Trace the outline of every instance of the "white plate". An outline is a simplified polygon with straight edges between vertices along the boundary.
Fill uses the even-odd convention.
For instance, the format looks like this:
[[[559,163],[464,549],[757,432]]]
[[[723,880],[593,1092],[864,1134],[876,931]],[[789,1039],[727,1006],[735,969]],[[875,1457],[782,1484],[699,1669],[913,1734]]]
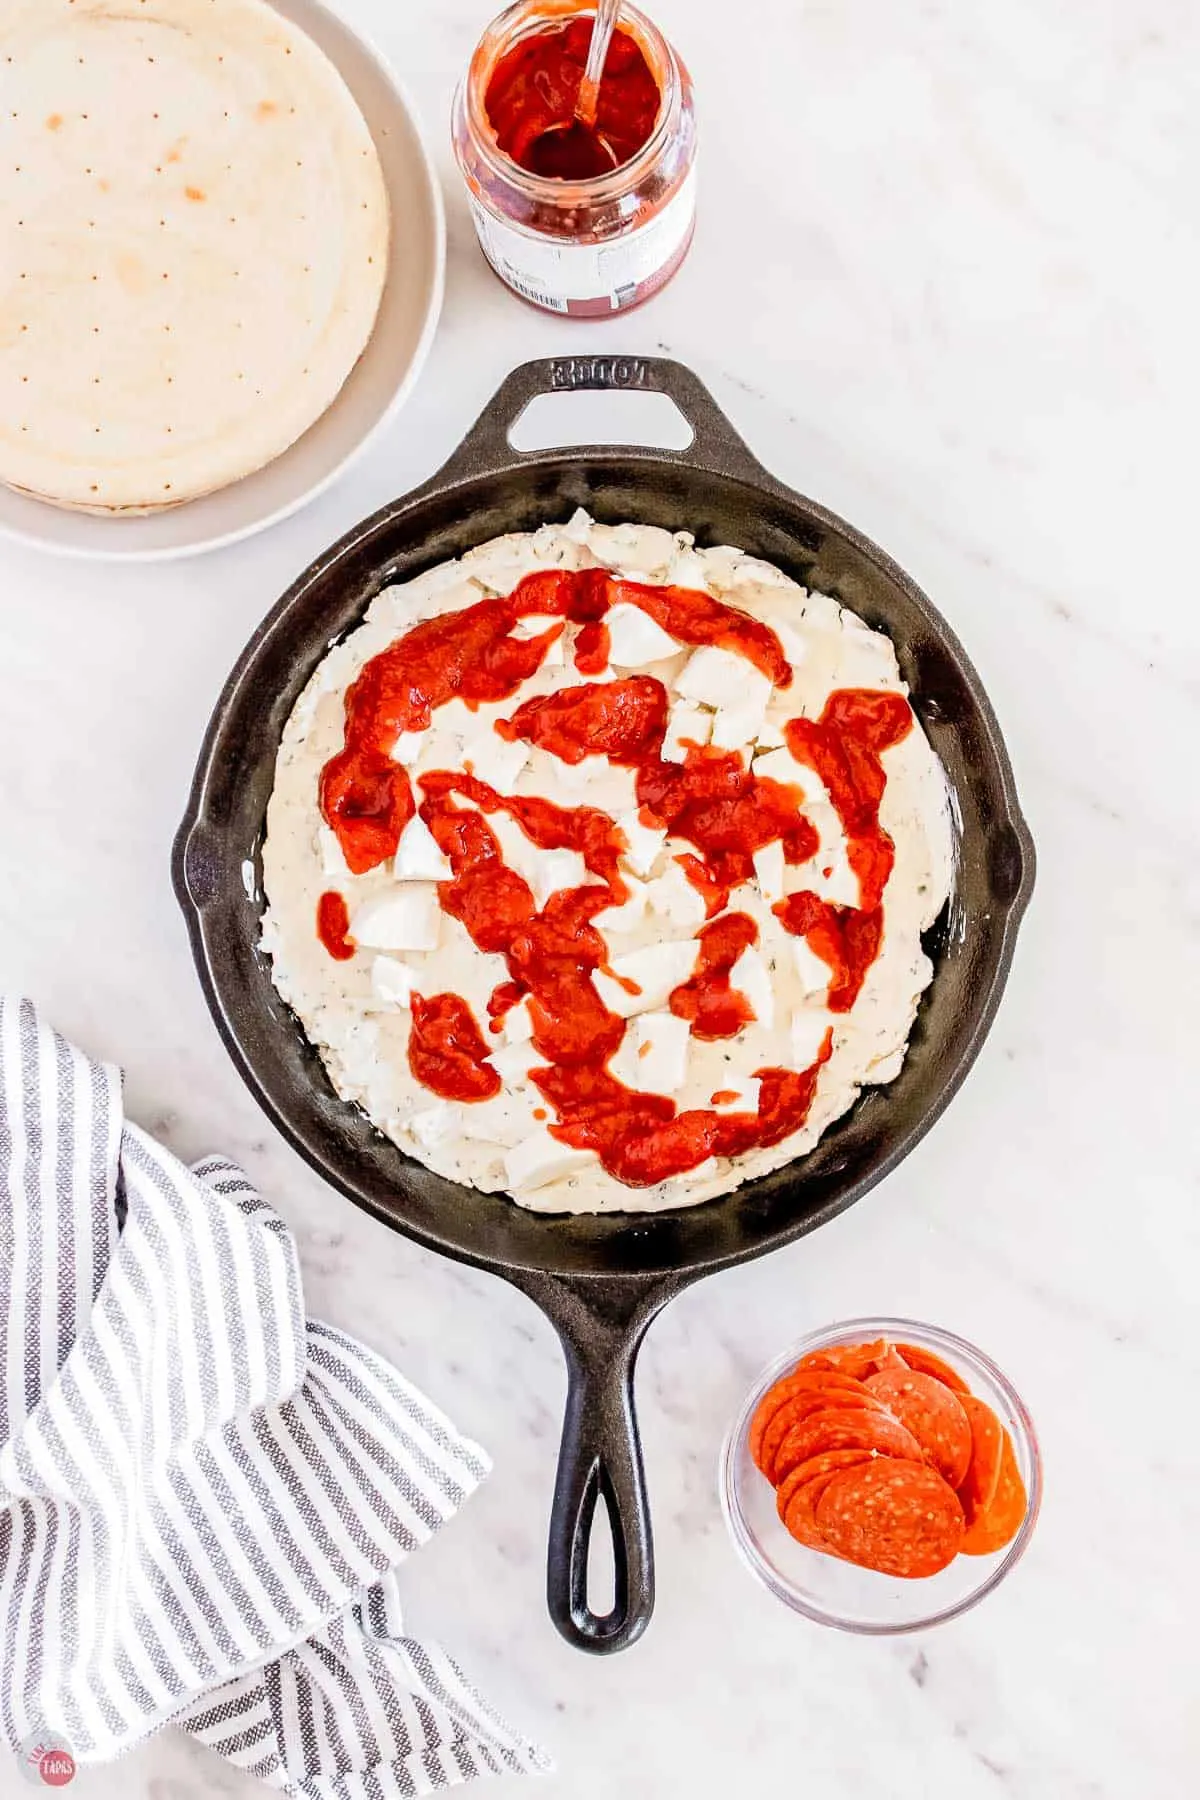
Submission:
[[[177,558],[231,544],[286,518],[323,491],[366,449],[404,403],[428,355],[441,310],[445,270],[445,219],[438,180],[411,106],[400,84],[380,55],[316,0],[270,0],[279,12],[309,34],[341,72],[369,125],[379,152],[391,207],[392,241],[388,279],[372,339],[335,403],[290,449],[269,466],[221,491],[156,516],[144,518],[102,518],[66,511],[28,498],[0,485],[0,534],[61,554],[107,561],[147,561]]]

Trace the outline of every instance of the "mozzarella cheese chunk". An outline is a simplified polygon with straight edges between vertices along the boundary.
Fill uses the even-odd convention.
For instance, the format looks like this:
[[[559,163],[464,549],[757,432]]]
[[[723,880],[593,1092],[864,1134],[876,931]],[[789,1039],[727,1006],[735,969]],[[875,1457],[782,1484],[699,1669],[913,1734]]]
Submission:
[[[697,952],[694,941],[687,940],[650,945],[612,960],[610,966],[615,980],[603,971],[594,973],[593,981],[606,1007],[612,1012],[626,1018],[662,1007],[672,991],[688,979],[695,966]],[[627,981],[637,989],[632,993],[625,985]]]
[[[615,668],[635,668],[671,657],[679,651],[680,645],[645,612],[638,605],[622,602],[611,607],[605,618],[609,636],[609,660]]]
[[[741,656],[714,646],[703,646],[693,652],[677,682],[677,691],[686,698],[715,710],[741,711],[756,710],[764,712],[771,693],[771,683],[768,677]]]
[[[627,898],[620,906],[610,906],[595,915],[593,922],[605,935],[627,935],[638,931],[645,917],[648,903],[649,885],[628,875],[622,877],[629,892]]]
[[[615,818],[630,809],[634,796],[633,771],[611,763],[601,755],[587,755],[577,764],[566,763],[537,748],[531,756],[531,765],[526,784],[527,791],[537,792],[567,807],[585,805],[608,813]]]
[[[793,1015],[790,1032],[793,1066],[799,1070],[808,1069],[815,1063],[821,1052],[831,1022],[830,1016],[821,1011],[799,1009]]]
[[[823,792],[816,777],[810,769],[796,761],[784,745],[769,750],[755,758],[752,770],[757,777],[768,778],[781,784],[801,788],[806,798],[814,791],[819,795]]]
[[[393,876],[400,881],[438,881],[450,879],[452,873],[451,866],[422,818],[416,813],[401,833],[393,863]]]
[[[567,849],[544,850],[538,847],[509,815],[499,812],[489,815],[488,821],[498,840],[505,863],[526,881],[533,893],[539,911],[554,891],[584,885],[589,879],[587,868],[578,852]]]
[[[664,528],[625,523],[610,526],[593,522],[588,535],[588,544],[597,559],[608,567],[619,568],[632,576],[664,574],[677,547],[675,537]]]
[[[729,977],[731,987],[744,995],[753,1010],[756,1022],[769,1030],[774,1024],[774,998],[769,970],[760,953],[754,946],[748,946],[733,965]]]
[[[668,921],[671,925],[693,931],[705,922],[706,914],[705,901],[687,877],[679,863],[672,858],[663,874],[647,884],[646,895],[651,910]]]
[[[316,846],[322,873],[326,879],[336,882],[350,878],[350,871],[346,862],[336,835],[325,823],[318,825],[316,837]]]
[[[463,1104],[461,1110],[460,1129],[464,1136],[474,1141],[491,1143],[500,1146],[514,1146],[528,1130],[529,1117],[528,1106],[522,1094],[509,1088],[487,1100]]]
[[[780,748],[786,748],[786,741],[780,725],[768,718],[759,729],[755,740],[757,753]],[[760,772],[756,761],[755,772]]]
[[[713,715],[700,706],[688,701],[674,701],[669,710],[667,727],[661,754],[664,761],[682,763],[686,761],[687,747],[692,744],[702,746],[711,741],[714,723]]]
[[[525,1042],[533,1036],[533,1024],[527,997],[523,997],[503,1015],[501,1026],[501,1036],[506,1044]]]
[[[842,630],[839,645],[839,683],[846,687],[863,687],[896,690],[899,686],[894,648],[890,640],[867,626],[853,614],[843,609],[841,615]]]
[[[598,1159],[593,1152],[579,1150],[558,1142],[544,1130],[538,1130],[506,1151],[504,1161],[509,1186],[516,1192],[526,1192],[597,1167]]]
[[[417,975],[410,965],[385,955],[378,955],[372,960],[370,980],[373,994],[384,1003],[402,1008],[409,1008]]]
[[[777,839],[754,852],[753,863],[758,884],[765,900],[772,905],[785,897],[785,860],[782,842]]]
[[[644,826],[636,809],[618,814],[616,823],[625,838],[628,847],[620,859],[637,875],[644,878],[650,875],[666,841],[667,833],[661,828]]]
[[[540,908],[544,907],[553,893],[583,885],[589,880],[586,864],[578,853],[568,848],[537,852],[538,861],[532,885],[536,902]]]
[[[442,917],[436,885],[406,882],[367,900],[354,912],[351,922],[351,935],[360,947],[401,951],[423,951],[436,949],[440,940]]]
[[[786,658],[794,670],[804,664],[808,656],[808,645],[798,631],[786,622],[774,620],[772,626]]]
[[[723,710],[715,714],[711,740],[714,748],[750,754],[763,718],[763,713],[745,710],[730,711]]]
[[[790,939],[792,955],[800,985],[806,996],[823,992],[828,988],[831,977],[831,967],[810,948],[804,937],[794,936]]]
[[[694,548],[694,541],[689,534],[680,534],[666,572],[667,581],[671,586],[686,587],[704,593],[711,592],[707,554],[699,552]]]
[[[409,768],[414,767],[421,757],[433,734],[428,730],[412,732],[402,732],[398,734],[390,752],[391,759]]]
[[[531,747],[523,740],[507,741],[493,730],[485,749],[481,745],[481,753],[475,771],[478,777],[506,796],[511,795],[517,780],[528,764]]]
[[[668,1012],[656,1011],[642,1014],[631,1022],[612,1068],[619,1078],[636,1091],[666,1094],[673,1094],[682,1087],[686,1075],[690,1030],[689,1022]]]
[[[544,1065],[545,1060],[536,1049],[531,1040],[521,1040],[501,1045],[490,1051],[489,1060],[506,1088],[522,1087],[531,1068]]]

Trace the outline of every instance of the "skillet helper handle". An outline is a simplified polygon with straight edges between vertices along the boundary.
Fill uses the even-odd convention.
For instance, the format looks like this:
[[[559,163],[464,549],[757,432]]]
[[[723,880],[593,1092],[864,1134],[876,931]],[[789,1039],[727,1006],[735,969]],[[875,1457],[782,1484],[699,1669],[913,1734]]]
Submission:
[[[704,467],[758,483],[772,480],[697,375],[689,367],[669,358],[608,354],[535,359],[513,369],[434,480],[440,483],[448,479],[472,478],[540,460],[611,455],[618,446],[566,446],[528,453],[517,451],[510,441],[511,430],[533,400],[546,393],[579,391],[651,392],[664,394],[672,401],[693,431],[693,443],[685,450],[656,449],[648,452],[631,445],[625,453],[634,461],[645,455],[676,461],[683,466]]]
[[[563,1334],[568,1373],[568,1394],[551,1521],[547,1571],[547,1604],[556,1629],[575,1647],[594,1653],[614,1652],[635,1643],[650,1620],[654,1601],[652,1541],[649,1508],[633,1395],[633,1370],[641,1335],[594,1339],[585,1347]],[[598,1615],[588,1599],[588,1568],[591,1539],[600,1505],[607,1511],[611,1532],[615,1578],[613,1608]]]

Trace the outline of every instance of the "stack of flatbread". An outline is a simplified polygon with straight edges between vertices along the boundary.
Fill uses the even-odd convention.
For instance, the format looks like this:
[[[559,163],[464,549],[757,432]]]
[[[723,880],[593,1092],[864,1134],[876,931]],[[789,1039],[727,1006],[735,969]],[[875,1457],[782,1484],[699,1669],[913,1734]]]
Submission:
[[[147,512],[193,499],[237,480],[279,456],[332,405],[372,335],[388,268],[389,217],[382,170],[368,127],[340,75],[312,41],[260,0],[4,0],[0,12],[0,481],[58,505],[105,513]]]

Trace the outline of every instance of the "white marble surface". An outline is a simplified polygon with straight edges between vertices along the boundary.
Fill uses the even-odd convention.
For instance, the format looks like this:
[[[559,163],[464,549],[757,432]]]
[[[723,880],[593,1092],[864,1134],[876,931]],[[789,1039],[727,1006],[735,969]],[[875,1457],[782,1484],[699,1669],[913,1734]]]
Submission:
[[[365,466],[296,521],[234,551],[166,570],[92,569],[0,547],[5,702],[0,712],[3,975],[42,1000],[65,1031],[126,1065],[131,1112],[185,1155],[218,1146],[238,1156],[299,1233],[312,1308],[381,1346],[495,1451],[488,1488],[410,1571],[413,1627],[441,1634],[503,1705],[557,1754],[551,1800],[804,1791],[813,1800],[1170,1800],[1196,1792],[1197,1420],[1197,711],[1200,635],[1195,579],[1200,14],[1185,0],[932,0],[749,0],[732,43],[715,0],[658,0],[657,13],[691,62],[703,111],[704,181],[697,247],[676,284],[638,316],[596,327],[548,320],[505,296],[479,262],[445,138],[449,95],[487,12],[487,0],[341,0],[395,58],[423,109],[449,197],[451,253],[445,325],[411,406]],[[546,1526],[564,1378],[550,1330],[515,1292],[420,1252],[327,1192],[271,1134],[220,1048],[194,979],[166,857],[205,720],[228,667],[265,608],[312,555],[358,517],[432,470],[512,363],[535,353],[665,349],[696,366],[770,467],[857,522],[924,583],[964,638],[997,704],[1041,857],[1041,877],[1001,1016],[967,1088],[919,1151],[870,1198],[805,1243],[693,1290],[653,1328],[641,1362],[641,1413],[658,1540],[659,1611],[640,1646],[604,1663],[561,1645],[541,1604]],[[866,1310],[909,1311],[975,1336],[1026,1391],[1043,1436],[1049,1483],[1041,1525],[1024,1567],[978,1613],[921,1641],[855,1642],[795,1620],[748,1582],[725,1539],[714,1492],[714,1458],[727,1418],[757,1366],[807,1326]],[[255,1787],[172,1733],[78,1786],[99,1800],[248,1800]],[[28,1791],[8,1764],[0,1794]]]

